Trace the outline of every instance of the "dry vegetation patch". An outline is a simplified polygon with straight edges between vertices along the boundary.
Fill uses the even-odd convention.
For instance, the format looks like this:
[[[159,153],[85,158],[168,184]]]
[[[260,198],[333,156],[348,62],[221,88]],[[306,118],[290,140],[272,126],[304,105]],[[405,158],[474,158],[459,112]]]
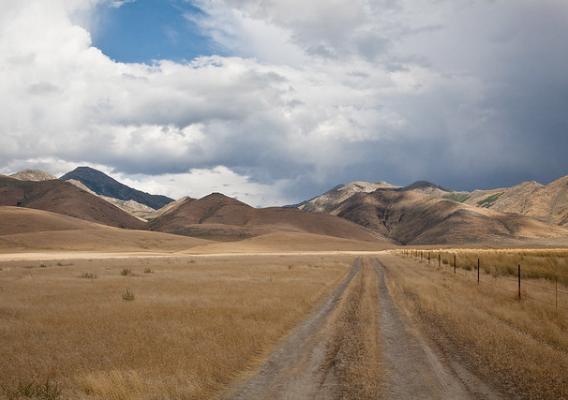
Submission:
[[[332,370],[338,383],[337,397],[343,399],[355,399],[360,400],[380,398],[383,373],[381,366],[381,354],[379,332],[379,321],[378,276],[368,260],[364,260],[361,271],[350,285],[343,298],[339,307],[339,312],[331,322],[334,326],[334,334],[328,346],[327,360],[323,370]]]
[[[29,270],[14,261],[0,276],[0,341],[2,349],[0,382],[8,391],[28,383],[40,384],[48,379],[63,389],[61,399],[94,399],[117,400],[142,399],[196,399],[211,398],[240,374],[257,366],[270,351],[273,345],[313,308],[345,274],[353,257],[290,256],[284,257],[249,257],[191,259],[185,258],[102,260],[74,260],[74,266]],[[126,279],[119,273],[127,268],[135,273],[149,268],[157,273],[140,275],[134,279]],[[135,301],[124,301],[122,296],[127,290],[135,295]],[[76,279],[85,273],[96,274],[98,279]]]
[[[524,277],[532,279],[542,279],[552,281],[557,281],[568,286],[568,250],[564,249],[453,249],[451,250],[407,250],[412,253],[417,252],[418,256],[422,251],[425,262],[430,254],[432,264],[436,264],[440,255],[443,265],[453,265],[455,255],[456,263],[458,268],[469,270],[476,269],[478,258],[482,270],[486,273],[500,276],[517,274],[517,266],[521,264]],[[399,249],[396,253],[402,253]]]
[[[526,399],[553,399],[568,398],[568,320],[565,314],[557,313],[552,307],[535,302],[517,301],[514,294],[495,290],[490,286],[478,286],[466,276],[452,273],[446,268],[420,263],[413,259],[393,256],[383,256],[382,260],[393,280],[389,279],[390,288],[396,300],[413,315],[422,322],[422,326],[446,352],[450,358],[459,358],[488,381],[517,398]]]

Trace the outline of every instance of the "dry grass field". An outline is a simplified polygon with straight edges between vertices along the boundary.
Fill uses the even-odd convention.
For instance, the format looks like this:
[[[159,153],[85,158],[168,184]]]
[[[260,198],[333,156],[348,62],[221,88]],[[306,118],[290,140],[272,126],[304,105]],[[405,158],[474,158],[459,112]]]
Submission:
[[[507,291],[497,290],[491,285],[478,285],[464,273],[455,274],[445,266],[439,268],[437,264],[419,263],[415,258],[405,258],[394,255],[384,255],[381,259],[387,270],[389,288],[398,304],[419,321],[423,329],[447,355],[449,360],[456,360],[469,368],[495,387],[513,398],[528,399],[568,399],[568,314],[556,312],[553,307],[542,303],[523,300],[517,301],[515,294]],[[516,255],[506,252],[504,257],[519,257],[526,261],[533,258],[540,259],[541,252],[523,251]],[[496,261],[504,254],[491,251],[487,255],[496,255]]]
[[[0,398],[129,400],[134,399],[201,399],[214,397],[229,383],[261,363],[275,343],[303,318],[344,276],[353,256],[265,256],[225,258],[212,257],[202,258],[186,256],[177,258],[93,259],[35,262],[29,261],[3,262],[0,271],[0,342],[3,346],[0,361]]]
[[[555,282],[557,278],[560,283],[568,286],[568,249],[453,249],[451,250],[417,250],[423,253],[426,260],[430,254],[432,264],[437,263],[439,255],[443,265],[453,265],[455,254],[457,267],[462,269],[471,270],[476,269],[479,258],[481,270],[488,274],[500,276],[517,275],[517,266],[521,264],[523,277],[530,279],[540,279]]]

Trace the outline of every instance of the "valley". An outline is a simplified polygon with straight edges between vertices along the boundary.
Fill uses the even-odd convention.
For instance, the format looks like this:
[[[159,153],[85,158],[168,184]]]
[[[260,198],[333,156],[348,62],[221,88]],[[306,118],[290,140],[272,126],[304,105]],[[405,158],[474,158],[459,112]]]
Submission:
[[[61,181],[42,173],[27,171],[23,179],[0,177],[0,338],[5,353],[0,362],[0,398],[48,400],[261,399],[554,399],[568,397],[566,375],[559,372],[568,367],[567,318],[567,227],[525,214],[492,210],[505,194],[491,197],[480,206],[470,205],[464,195],[423,181],[403,188],[384,183],[337,186],[332,192],[293,207],[257,208],[217,192],[199,199],[185,197],[157,209],[128,208],[121,202],[141,202],[108,190],[102,195],[79,181]],[[522,289],[516,297],[516,265],[522,265]],[[113,180],[111,188],[146,198]],[[554,216],[563,208],[561,192],[554,201]]]

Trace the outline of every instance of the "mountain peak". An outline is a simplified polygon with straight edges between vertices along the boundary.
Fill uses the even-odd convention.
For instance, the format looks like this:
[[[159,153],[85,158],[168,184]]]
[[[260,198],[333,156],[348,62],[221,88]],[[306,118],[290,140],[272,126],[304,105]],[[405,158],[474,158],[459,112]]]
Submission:
[[[62,176],[60,179],[66,181],[74,180],[80,182],[85,186],[98,195],[125,201],[132,200],[156,210],[161,208],[167,204],[173,202],[171,198],[159,195],[154,195],[134,189],[121,183],[104,173],[91,167],[81,166]]]
[[[27,181],[33,181],[37,182],[57,179],[56,177],[44,171],[35,169],[27,169],[15,173],[9,176],[18,180]]]
[[[452,191],[441,186],[424,180],[420,180],[411,184],[400,189],[401,191],[420,190],[440,190],[446,192],[452,192]]]

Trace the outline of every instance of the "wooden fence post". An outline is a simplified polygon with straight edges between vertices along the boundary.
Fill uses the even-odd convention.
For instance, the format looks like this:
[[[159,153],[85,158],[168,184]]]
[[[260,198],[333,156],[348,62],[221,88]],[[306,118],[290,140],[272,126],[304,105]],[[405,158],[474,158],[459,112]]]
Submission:
[[[518,299],[520,302],[521,298],[521,267],[519,263],[518,268]]]
[[[441,253],[439,253],[438,256],[438,266],[441,267]]]
[[[556,310],[558,313],[558,276],[556,276],[555,283],[555,300]]]
[[[479,286],[480,283],[480,260],[478,257],[477,264],[477,282]]]
[[[454,273],[458,272],[457,271],[457,265],[456,258],[456,254],[454,254]]]

